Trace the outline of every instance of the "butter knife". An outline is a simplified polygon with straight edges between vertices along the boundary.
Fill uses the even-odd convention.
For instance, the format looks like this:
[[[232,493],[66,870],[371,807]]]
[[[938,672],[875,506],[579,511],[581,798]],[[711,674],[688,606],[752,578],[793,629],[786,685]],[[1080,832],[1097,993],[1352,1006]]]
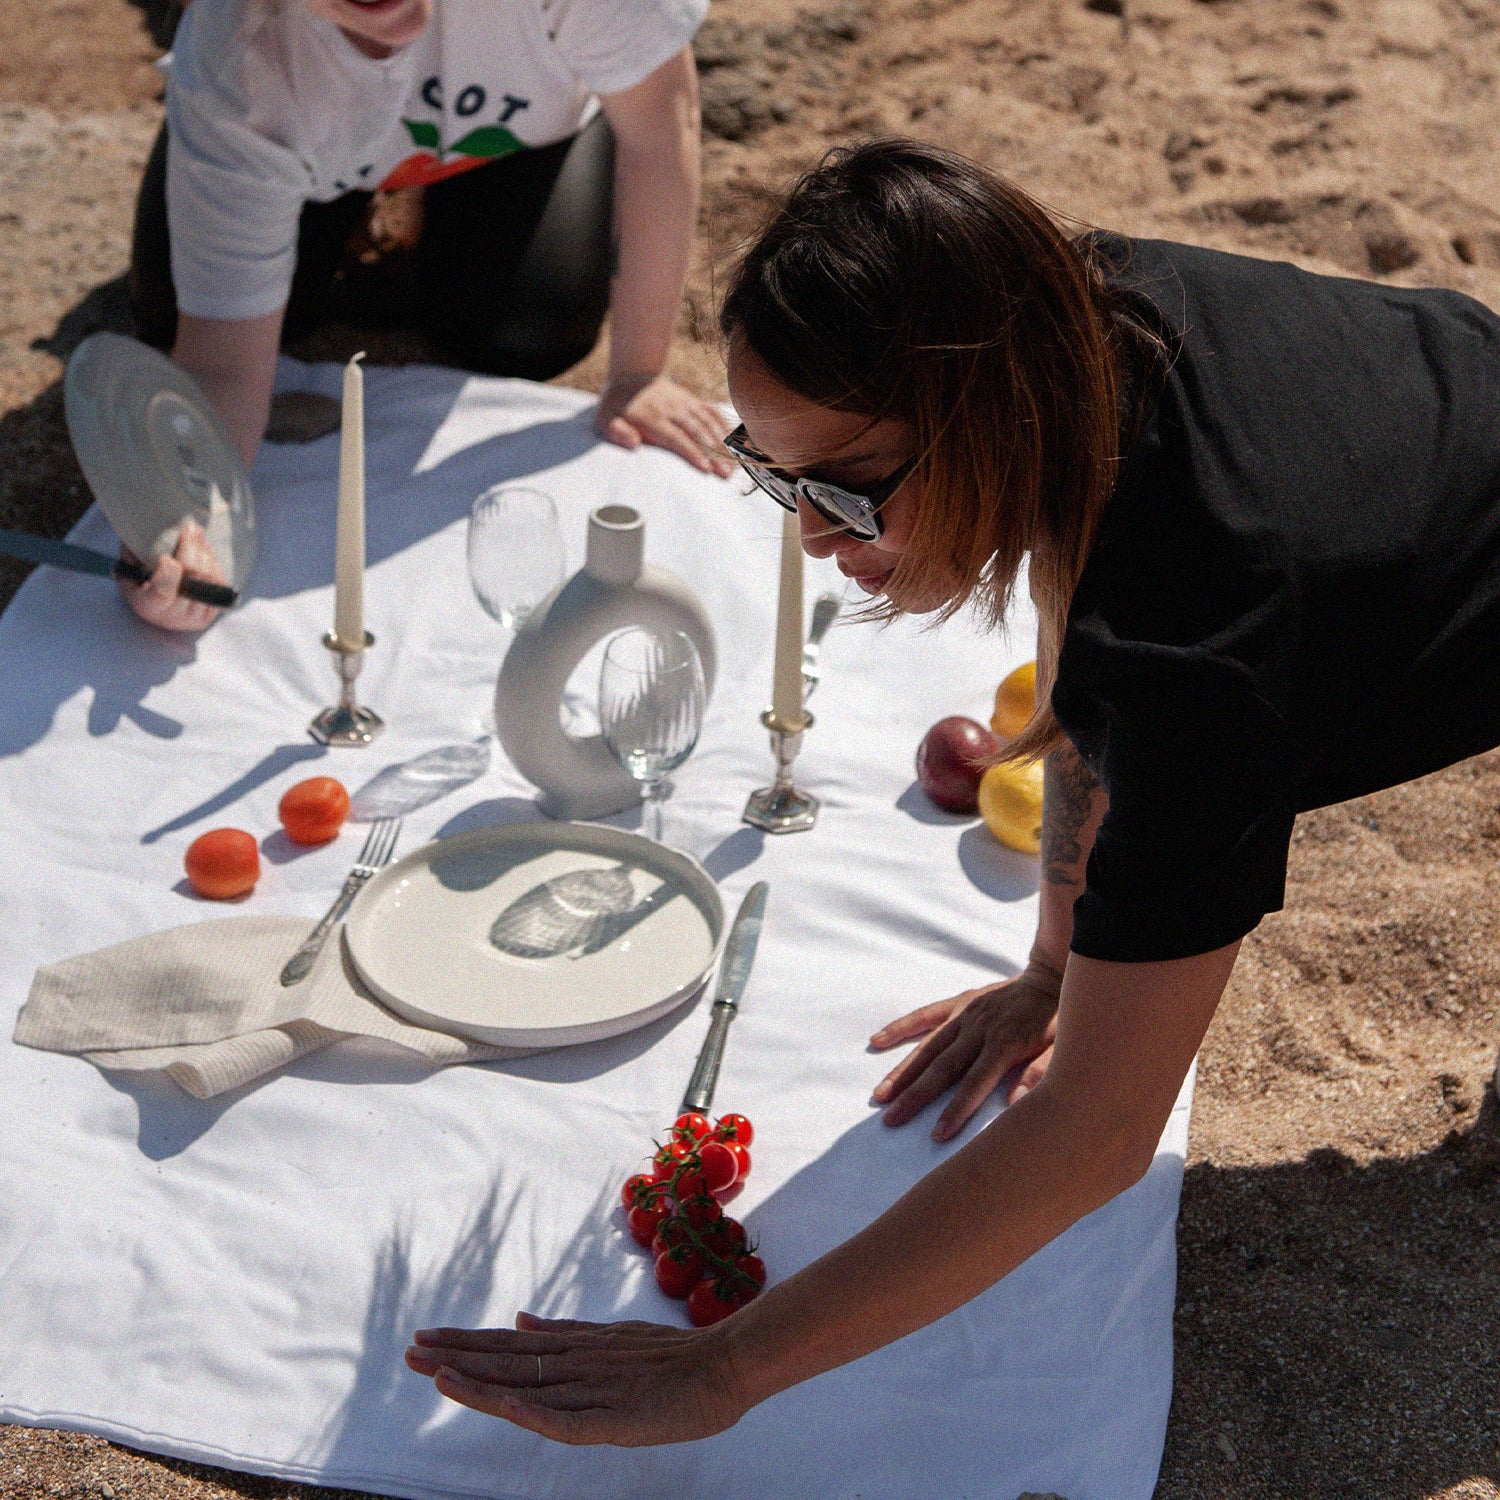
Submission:
[[[823,637],[840,612],[842,604],[841,596],[831,592],[822,594],[815,602],[809,631],[802,655],[802,672],[804,687],[804,698],[811,695],[822,676],[819,660]]]
[[[144,583],[151,575],[151,570],[138,561],[102,553],[76,545],[9,529],[0,529],[0,554],[68,570]],[[238,596],[232,587],[185,575],[180,580],[177,591],[180,595],[226,609],[236,603]]]
[[[737,1012],[738,1004],[746,986],[757,948],[769,888],[767,882],[761,881],[752,886],[742,901],[725,945],[708,1032],[680,1107],[680,1112],[708,1111],[716,1085],[730,1024]]]

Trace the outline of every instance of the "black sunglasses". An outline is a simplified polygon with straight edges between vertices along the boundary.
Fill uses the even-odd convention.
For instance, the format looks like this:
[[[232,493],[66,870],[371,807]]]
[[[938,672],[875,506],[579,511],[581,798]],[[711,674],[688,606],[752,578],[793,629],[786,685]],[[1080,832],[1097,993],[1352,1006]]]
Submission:
[[[888,476],[869,487],[867,493],[857,493],[820,479],[791,475],[767,463],[764,456],[749,444],[744,424],[739,425],[722,441],[754,483],[784,508],[795,513],[800,498],[832,526],[860,541],[873,542],[883,536],[884,526],[879,510],[916,467],[917,459],[907,460]]]

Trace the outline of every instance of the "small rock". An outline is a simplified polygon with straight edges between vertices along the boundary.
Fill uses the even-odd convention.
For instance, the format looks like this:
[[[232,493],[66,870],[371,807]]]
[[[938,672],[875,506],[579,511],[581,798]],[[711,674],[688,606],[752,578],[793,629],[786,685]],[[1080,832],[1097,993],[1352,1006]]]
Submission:
[[[863,19],[856,7],[845,6],[816,11],[804,11],[799,14],[798,29],[810,45],[834,48],[858,41],[864,35],[865,27]]]
[[[1227,1433],[1222,1430],[1216,1434],[1217,1444],[1227,1461],[1231,1464],[1237,1464],[1237,1453]]]
[[[103,1482],[100,1486],[99,1492],[103,1500],[115,1500],[115,1491],[112,1485],[107,1482]]]
[[[1123,17],[1125,13],[1124,0],[1085,0],[1085,9],[1102,14],[1119,17]]]
[[[709,135],[728,141],[741,141],[755,134],[777,116],[770,93],[736,68],[714,69],[701,80],[700,92],[703,127]],[[776,100],[776,106],[790,113],[791,106],[786,101]]]
[[[1409,236],[1398,230],[1374,231],[1365,237],[1365,246],[1371,269],[1377,274],[1384,275],[1408,268],[1420,260],[1421,252]]]
[[[1433,0],[1381,0],[1376,11],[1376,34],[1380,44],[1387,50],[1418,57],[1430,57],[1441,45],[1446,27],[1446,17]]]
[[[1299,211],[1297,206],[1277,197],[1258,197],[1233,204],[1234,211],[1245,224],[1257,227],[1292,223],[1298,216]]]
[[[711,16],[694,37],[693,48],[698,67],[702,70],[739,66],[753,60],[755,43],[744,27],[735,22]]]
[[[1180,131],[1173,131],[1169,135],[1163,147],[1163,156],[1170,164],[1182,161],[1196,148],[1204,143],[1191,133]]]

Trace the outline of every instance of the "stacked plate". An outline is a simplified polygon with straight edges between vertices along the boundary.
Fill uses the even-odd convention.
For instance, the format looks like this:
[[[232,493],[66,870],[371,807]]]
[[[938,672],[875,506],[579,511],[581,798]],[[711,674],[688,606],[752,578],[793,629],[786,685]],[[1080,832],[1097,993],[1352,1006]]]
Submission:
[[[696,996],[714,969],[724,928],[723,904],[712,880],[693,858],[634,834],[603,825],[546,821],[486,828],[431,843],[383,870],[360,892],[344,933],[355,968],[376,997],[413,1022],[495,1045],[540,1048],[601,1040],[647,1024]]]

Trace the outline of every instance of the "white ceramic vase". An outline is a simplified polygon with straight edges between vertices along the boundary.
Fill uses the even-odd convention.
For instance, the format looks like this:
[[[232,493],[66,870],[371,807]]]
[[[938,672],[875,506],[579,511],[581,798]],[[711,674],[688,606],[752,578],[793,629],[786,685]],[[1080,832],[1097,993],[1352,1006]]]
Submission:
[[[589,514],[585,565],[530,616],[515,636],[502,665],[496,689],[495,718],[499,742],[518,771],[540,789],[539,807],[549,816],[566,819],[600,817],[639,803],[643,789],[617,762],[600,735],[575,737],[563,730],[560,716],[567,682],[583,657],[604,637],[630,625],[660,631],[680,629],[693,640],[701,659],[707,692],[712,693],[716,663],[714,631],[702,603],[684,581],[666,570],[644,564],[644,520],[637,510],[624,504],[607,504]]]

